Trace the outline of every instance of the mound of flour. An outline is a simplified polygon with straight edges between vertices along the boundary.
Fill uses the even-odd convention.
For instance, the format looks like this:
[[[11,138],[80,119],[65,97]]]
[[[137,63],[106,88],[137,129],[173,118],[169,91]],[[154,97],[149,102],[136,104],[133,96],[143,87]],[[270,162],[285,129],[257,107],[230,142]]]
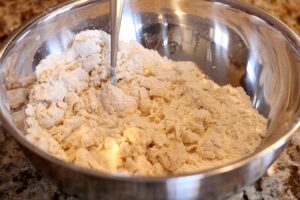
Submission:
[[[115,87],[108,82],[108,70],[110,59],[110,36],[104,32],[88,30],[77,34],[66,52],[58,55],[51,55],[40,62],[36,69],[36,81],[30,92],[30,99],[25,110],[27,139],[42,149],[57,157],[84,167],[107,172],[115,172],[153,176],[186,173],[217,166],[246,156],[254,151],[266,134],[266,119],[260,115],[253,109],[249,98],[241,88],[234,88],[228,85],[221,87],[209,79],[191,62],[175,62],[161,56],[155,51],[146,49],[136,42],[124,43],[119,44],[117,75],[118,83]]]

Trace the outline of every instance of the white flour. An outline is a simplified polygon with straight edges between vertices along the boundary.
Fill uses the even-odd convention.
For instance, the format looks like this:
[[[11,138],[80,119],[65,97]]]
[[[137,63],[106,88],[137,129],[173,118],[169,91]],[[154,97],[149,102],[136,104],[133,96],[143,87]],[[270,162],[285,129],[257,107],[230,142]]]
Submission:
[[[121,172],[151,176],[186,173],[212,167],[242,158],[252,153],[259,144],[266,133],[266,119],[260,115],[251,106],[250,99],[241,88],[234,88],[228,85],[221,87],[209,79],[191,62],[175,62],[162,57],[157,52],[145,49],[136,42],[126,43],[121,43],[118,55],[117,77],[119,81],[117,87],[110,85],[107,81],[107,70],[109,63],[110,36],[102,31],[85,31],[76,35],[70,48],[61,55],[50,55],[37,66],[36,75],[37,80],[30,92],[30,101],[25,109],[27,138],[42,149],[64,160],[89,168],[109,172]]]

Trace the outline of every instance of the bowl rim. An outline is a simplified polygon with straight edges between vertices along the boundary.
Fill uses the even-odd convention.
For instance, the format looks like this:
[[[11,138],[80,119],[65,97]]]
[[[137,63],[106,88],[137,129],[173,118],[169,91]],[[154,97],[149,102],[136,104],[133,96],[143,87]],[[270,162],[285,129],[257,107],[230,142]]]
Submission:
[[[105,178],[111,180],[141,182],[162,182],[168,179],[186,178],[201,179],[232,171],[240,168],[261,157],[263,157],[269,153],[278,149],[287,143],[291,137],[300,127],[300,113],[296,116],[281,138],[274,143],[266,147],[259,152],[255,152],[243,158],[236,161],[212,168],[202,170],[195,172],[177,175],[157,176],[152,177],[150,176],[123,175],[115,173],[107,173],[86,168],[61,160],[37,147],[26,139],[23,132],[18,129],[9,119],[5,117],[6,109],[3,104],[0,104],[0,117],[3,125],[14,138],[21,146],[26,148],[38,156],[49,162],[57,164],[58,166],[66,168],[73,171],[98,178]],[[76,8],[78,6],[88,5],[96,3],[104,3],[108,0],[72,0],[61,4],[48,10],[50,12],[45,12],[31,19],[15,30],[6,40],[1,47],[0,52],[0,66],[3,61],[3,59],[18,40],[25,36],[25,35],[33,26],[37,25],[39,21],[54,17],[60,13],[62,13],[72,8]],[[286,25],[278,19],[264,11],[251,5],[234,0],[214,0],[210,3],[220,3],[231,7],[257,17],[281,33],[291,44],[293,46],[300,57],[300,39],[298,35]]]

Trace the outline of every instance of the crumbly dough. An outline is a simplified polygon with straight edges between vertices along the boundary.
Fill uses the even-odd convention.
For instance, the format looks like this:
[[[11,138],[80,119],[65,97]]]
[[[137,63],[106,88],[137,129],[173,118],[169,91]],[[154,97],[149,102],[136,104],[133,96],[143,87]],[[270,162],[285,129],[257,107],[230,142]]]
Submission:
[[[153,176],[188,173],[213,167],[242,158],[252,153],[258,146],[266,133],[266,119],[251,107],[251,101],[242,88],[234,88],[229,85],[221,87],[209,79],[191,62],[175,62],[159,55],[156,51],[146,49],[136,42],[121,43],[118,54],[117,78],[118,82],[117,86],[111,85],[108,81],[110,46],[110,36],[104,32],[95,30],[89,30],[77,34],[66,52],[58,55],[50,55],[36,67],[36,81],[30,92],[30,100],[25,109],[27,138],[42,149],[61,159],[92,169],[113,173],[123,173]]]

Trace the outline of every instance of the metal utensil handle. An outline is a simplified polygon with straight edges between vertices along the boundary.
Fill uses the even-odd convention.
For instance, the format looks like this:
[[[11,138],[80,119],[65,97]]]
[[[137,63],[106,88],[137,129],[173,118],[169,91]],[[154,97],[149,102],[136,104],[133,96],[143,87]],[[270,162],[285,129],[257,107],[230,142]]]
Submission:
[[[118,48],[119,34],[122,16],[123,8],[123,0],[111,0],[110,3],[111,25],[111,59],[110,76],[110,80],[112,84],[116,84],[116,74],[115,70],[117,63],[117,56]]]

